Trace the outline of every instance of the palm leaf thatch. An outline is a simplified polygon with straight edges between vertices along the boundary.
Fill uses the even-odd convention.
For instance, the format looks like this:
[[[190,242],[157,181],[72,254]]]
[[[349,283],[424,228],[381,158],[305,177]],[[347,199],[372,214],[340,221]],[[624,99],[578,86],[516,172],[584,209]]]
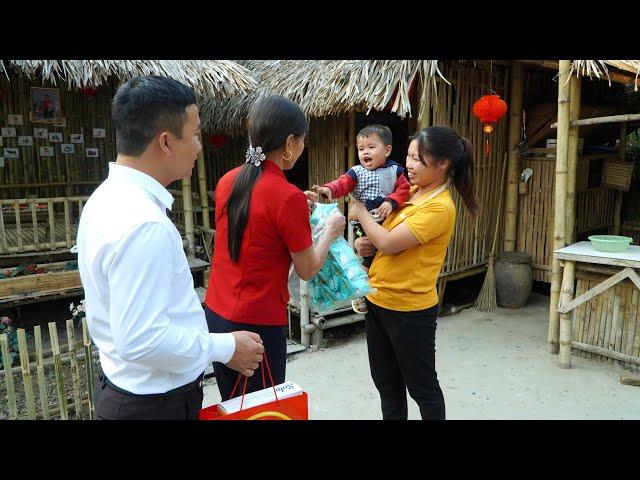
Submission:
[[[250,60],[237,62],[247,68],[258,82],[258,88],[249,95],[239,95],[220,101],[211,98],[203,103],[201,113],[205,130],[238,133],[243,131],[244,121],[252,104],[262,96],[278,94],[297,102],[308,117],[317,117],[345,113],[355,108],[360,111],[383,110],[396,95],[391,110],[399,116],[411,115],[409,91],[413,81],[417,78],[424,80],[431,79],[434,87],[437,75],[446,81],[438,68],[437,60],[277,60],[263,61]]]
[[[572,63],[570,73],[574,73],[578,76],[586,76],[590,77],[594,76],[599,79],[606,77],[609,82],[609,85],[611,85],[607,66],[611,66],[635,74],[635,90],[638,91],[638,82],[640,74],[640,60],[574,60]]]
[[[39,77],[56,85],[60,82],[67,84],[68,89],[101,86],[110,76],[115,76],[122,82],[134,77],[144,75],[160,75],[170,77],[192,87],[200,101],[209,98],[221,99],[233,95],[248,93],[256,87],[256,82],[245,68],[233,61],[203,60],[10,60],[10,64],[29,78]]]

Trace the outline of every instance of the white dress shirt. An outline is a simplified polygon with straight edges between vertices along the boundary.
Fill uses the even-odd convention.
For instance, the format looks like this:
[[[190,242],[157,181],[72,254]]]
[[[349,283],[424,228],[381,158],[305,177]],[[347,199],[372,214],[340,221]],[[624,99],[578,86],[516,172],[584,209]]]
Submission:
[[[195,292],[192,275],[183,248],[181,236],[165,212],[173,203],[173,196],[154,178],[133,168],[110,163],[108,177],[93,193],[84,207],[79,224],[77,238],[79,271],[85,293],[86,313],[89,332],[99,351],[102,368],[108,379],[117,386],[135,394],[162,393],[194,381],[212,361],[227,363],[235,351],[235,338],[230,334],[209,334],[203,309]]]

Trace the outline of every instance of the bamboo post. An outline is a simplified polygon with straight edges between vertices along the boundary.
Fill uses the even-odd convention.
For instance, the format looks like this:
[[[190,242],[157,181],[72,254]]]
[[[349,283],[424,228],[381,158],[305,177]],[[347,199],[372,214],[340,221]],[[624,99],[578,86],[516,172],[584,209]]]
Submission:
[[[79,419],[83,418],[83,412],[81,406],[81,396],[80,377],[78,363],[76,353],[75,341],[74,324],[73,319],[66,320],[66,325],[68,341],[68,348],[70,357],[73,393],[75,408],[76,418]]]
[[[37,218],[36,202],[32,201],[30,205],[31,205],[32,220],[33,226],[33,231],[34,247],[37,252],[39,249],[39,240]]]
[[[207,184],[205,162],[203,151],[202,149],[198,156],[197,164],[200,196],[202,211],[202,226],[208,229],[210,228],[210,223],[209,202],[206,188]],[[205,289],[208,288],[208,281],[210,274],[210,268],[207,268],[203,273],[203,285]],[[203,241],[207,242],[206,240],[203,234]]]
[[[27,407],[28,419],[35,420],[36,418],[35,400],[33,390],[28,350],[27,348],[25,330],[21,328],[17,330],[18,343],[24,390]]]
[[[518,203],[519,169],[519,156],[517,147],[521,139],[522,117],[523,89],[524,78],[523,63],[515,61],[512,68],[511,75],[511,80],[510,111],[508,133],[508,153],[509,153],[507,193],[505,212],[506,217],[505,225],[504,251],[516,251],[516,246]]]
[[[620,190],[616,190],[615,206],[614,217],[614,223],[613,234],[619,236],[620,232],[622,209],[623,192]],[[622,122],[620,128],[620,139],[618,155],[620,160],[623,161],[625,160],[626,145],[627,127],[627,122]]]
[[[203,221],[202,225],[207,228],[210,228],[209,203],[206,185],[207,185],[205,162],[203,151],[201,150],[198,156],[197,164],[198,170],[198,174],[200,197],[202,209],[202,213]]]
[[[50,247],[54,251],[56,242],[55,237],[55,219],[53,201],[49,198],[48,205],[48,215],[49,219],[50,237]]]
[[[0,334],[0,347],[2,358],[5,373],[5,381],[7,392],[7,397],[9,414],[9,418],[13,419],[17,418],[17,409],[15,389],[13,379],[13,375],[11,371],[12,359],[9,353],[8,342],[8,338],[6,334]]]
[[[69,199],[65,198],[63,203],[64,205],[64,211],[65,231],[66,245],[68,249],[72,247],[71,231],[70,208],[69,203]]]
[[[50,322],[48,325],[49,327],[51,343],[53,352],[55,372],[57,390],[61,419],[66,420],[68,419],[67,399],[61,360],[60,357],[60,351],[57,332],[57,327],[55,322]]]
[[[18,246],[18,250],[20,253],[23,249],[23,241],[22,236],[21,219],[20,210],[18,201],[14,201],[14,208],[16,223],[16,233]]]
[[[91,341],[89,337],[86,317],[82,319],[83,343],[84,343],[86,367],[88,402],[89,420],[93,420],[95,417],[95,407],[93,399],[94,375],[94,370]]]
[[[308,285],[306,281],[300,280],[300,309],[301,343],[305,347],[309,348],[311,341],[310,335],[306,329],[310,322],[310,302],[309,298]]]
[[[0,252],[7,252],[8,248],[5,228],[4,223],[4,213],[2,210],[2,206],[0,203]]]
[[[191,186],[191,177],[189,176],[182,179],[182,193],[185,233],[188,242],[187,255],[190,259],[195,257],[195,232],[193,214],[193,200]]]
[[[565,246],[566,210],[565,202],[566,198],[567,163],[569,124],[570,89],[569,76],[570,60],[561,60],[558,84],[558,119],[555,179],[554,246],[554,251]],[[559,353],[559,316],[557,310],[560,293],[561,279],[560,263],[554,252],[552,267],[552,277],[549,319],[548,340],[550,353],[555,354]]]
[[[579,135],[579,127],[575,126],[568,129],[566,200],[565,225],[565,233],[568,245],[574,243],[576,237],[575,226],[575,198]],[[569,313],[560,314],[559,351],[561,368],[571,368],[571,346],[572,338],[571,317],[575,314]],[[575,262],[565,262],[561,293],[560,305],[564,305],[573,299],[575,282]],[[569,123],[577,119],[580,113],[581,95],[581,81],[579,77],[573,75],[570,79]]]
[[[41,327],[38,325],[34,327],[35,343],[37,359],[37,374],[39,387],[41,407],[44,421],[49,419],[48,397],[46,389],[44,366],[42,348]]]

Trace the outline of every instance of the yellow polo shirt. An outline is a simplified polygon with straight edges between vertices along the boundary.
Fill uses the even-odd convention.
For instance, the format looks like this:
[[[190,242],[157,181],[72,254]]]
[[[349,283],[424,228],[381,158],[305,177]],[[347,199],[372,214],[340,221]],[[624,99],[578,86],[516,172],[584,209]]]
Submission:
[[[369,271],[370,285],[378,290],[366,297],[376,305],[395,311],[415,311],[430,308],[438,303],[436,284],[454,230],[456,214],[455,206],[448,189],[428,201],[428,194],[412,202],[405,203],[403,207],[389,216],[382,224],[389,232],[404,222],[421,244],[393,255],[384,255],[378,250]],[[410,189],[411,194],[417,190],[417,185]]]

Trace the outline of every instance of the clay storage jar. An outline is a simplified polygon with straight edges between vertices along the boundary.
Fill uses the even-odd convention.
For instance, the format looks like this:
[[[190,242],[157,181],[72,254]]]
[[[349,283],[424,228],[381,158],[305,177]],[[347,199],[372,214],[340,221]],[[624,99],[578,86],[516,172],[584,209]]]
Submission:
[[[497,306],[504,308],[511,308],[515,309],[523,307],[526,303],[532,290],[533,278],[530,254],[522,252],[503,252],[498,257],[495,263]]]

